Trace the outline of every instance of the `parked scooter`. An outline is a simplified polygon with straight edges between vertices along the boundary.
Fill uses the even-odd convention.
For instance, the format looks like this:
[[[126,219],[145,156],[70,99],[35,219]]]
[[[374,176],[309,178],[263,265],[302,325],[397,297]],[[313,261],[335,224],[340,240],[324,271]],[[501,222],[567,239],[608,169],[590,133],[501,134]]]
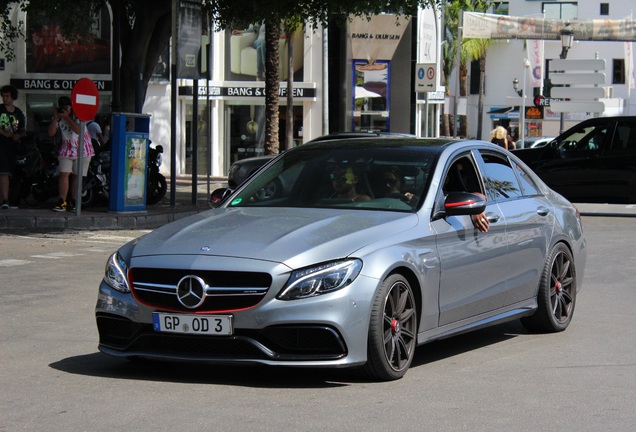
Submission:
[[[84,176],[82,187],[82,207],[89,207],[101,202],[108,202],[110,191],[111,155],[111,149],[109,145],[99,147],[95,146],[95,154],[91,159],[86,178]]]
[[[41,157],[41,166],[36,175],[33,181],[32,188],[32,195],[37,202],[42,203],[50,199],[58,196],[59,174],[59,163],[57,155],[56,144],[52,141],[37,142],[37,147]]]
[[[155,204],[165,197],[167,190],[167,182],[164,176],[160,173],[159,169],[162,163],[163,146],[159,145],[152,147],[152,142],[149,140],[148,154],[147,187],[146,203],[149,205]]]

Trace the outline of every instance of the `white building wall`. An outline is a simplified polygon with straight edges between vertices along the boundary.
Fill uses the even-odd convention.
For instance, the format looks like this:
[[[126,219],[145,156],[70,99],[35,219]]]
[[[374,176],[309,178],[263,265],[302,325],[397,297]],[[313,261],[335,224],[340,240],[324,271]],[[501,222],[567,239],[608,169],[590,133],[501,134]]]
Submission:
[[[489,140],[492,121],[488,112],[493,108],[508,106],[521,105],[521,98],[514,92],[512,82],[514,78],[518,78],[521,86],[524,71],[523,60],[527,57],[524,40],[498,40],[489,50],[487,56],[483,122],[482,124],[483,136],[477,138]],[[606,60],[605,81],[602,87],[613,87],[614,100],[606,101],[606,112],[600,115],[636,115],[636,90],[628,91],[627,84],[612,84],[612,59],[623,59],[625,55],[625,42],[575,41],[568,53],[567,59],[594,59],[597,53],[599,58]],[[578,19],[610,19],[617,20],[629,17],[633,9],[631,2],[624,1],[610,2],[609,16],[600,16],[600,2],[596,0],[578,0]],[[509,16],[540,16],[543,1],[510,0]],[[467,112],[469,125],[469,136],[475,137],[477,129],[477,112],[478,95],[468,96]],[[561,41],[545,41],[545,59],[558,59],[561,51]],[[543,135],[557,135],[559,130],[558,120],[544,120],[543,127]],[[533,89],[528,85],[526,89],[526,106],[533,105]],[[577,123],[580,119],[567,120],[566,114],[565,129]],[[451,91],[455,92],[454,75],[451,81]]]

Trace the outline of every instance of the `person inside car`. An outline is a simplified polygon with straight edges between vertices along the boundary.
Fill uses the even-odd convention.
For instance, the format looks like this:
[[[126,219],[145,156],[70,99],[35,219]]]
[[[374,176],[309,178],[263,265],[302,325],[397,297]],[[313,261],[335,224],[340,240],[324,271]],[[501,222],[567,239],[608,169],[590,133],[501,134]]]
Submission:
[[[442,190],[445,196],[450,192],[469,192],[482,197],[486,201],[487,199],[485,195],[478,191],[474,191],[475,187],[468,186],[472,183],[470,180],[468,171],[464,167],[464,163],[460,160],[453,162],[444,180]],[[489,228],[489,220],[483,211],[482,213],[470,216],[474,227],[481,232],[488,232]]]
[[[362,202],[371,200],[371,196],[357,192],[357,185],[359,178],[354,172],[352,167],[333,166],[329,172],[329,177],[332,183],[333,188],[335,192],[330,198],[343,199],[351,199],[352,202]]]
[[[403,178],[402,172],[398,166],[389,166],[384,169],[381,179],[381,189],[380,196],[399,199],[411,205],[415,205],[417,200],[412,192],[402,192]]]

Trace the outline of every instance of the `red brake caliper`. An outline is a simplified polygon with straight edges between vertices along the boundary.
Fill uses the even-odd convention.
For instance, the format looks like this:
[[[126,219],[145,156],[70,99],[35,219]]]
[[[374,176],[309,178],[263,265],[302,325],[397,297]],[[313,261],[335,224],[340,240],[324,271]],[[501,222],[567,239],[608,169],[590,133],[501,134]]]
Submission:
[[[398,320],[394,319],[393,318],[391,325],[391,327],[393,334],[397,334],[400,330],[400,324]]]

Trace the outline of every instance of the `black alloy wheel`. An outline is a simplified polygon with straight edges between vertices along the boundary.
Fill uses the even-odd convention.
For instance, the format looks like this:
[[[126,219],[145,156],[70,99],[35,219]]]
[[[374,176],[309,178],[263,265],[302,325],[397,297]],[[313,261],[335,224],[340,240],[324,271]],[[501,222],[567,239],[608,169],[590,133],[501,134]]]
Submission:
[[[576,298],[576,273],[573,258],[569,249],[564,244],[560,243],[553,248],[544,268],[537,298],[538,308],[534,315],[522,319],[522,323],[529,331],[557,332],[565,330],[571,321],[573,316]]]
[[[371,314],[368,342],[368,355],[367,362],[363,368],[364,372],[372,378],[384,381],[399,379],[405,375],[413,359],[416,345],[417,329],[417,313],[413,291],[409,283],[402,275],[393,274],[384,281],[375,298]]]

